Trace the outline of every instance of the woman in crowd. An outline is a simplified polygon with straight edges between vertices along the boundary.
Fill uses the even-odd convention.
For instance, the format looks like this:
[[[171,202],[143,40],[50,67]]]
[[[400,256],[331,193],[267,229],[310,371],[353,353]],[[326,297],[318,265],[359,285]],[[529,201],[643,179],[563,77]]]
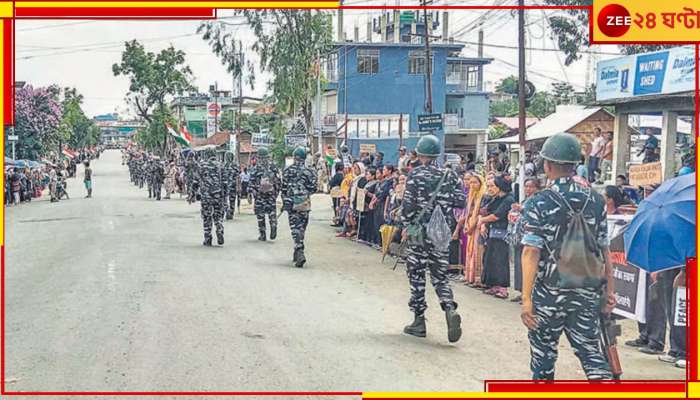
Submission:
[[[366,243],[367,244],[374,245],[375,241],[374,224],[374,213],[370,206],[376,198],[377,186],[378,182],[376,179],[377,170],[373,167],[369,167],[366,171],[365,175],[366,183],[364,187],[365,193],[364,208],[360,212],[361,218],[360,216],[358,240]]]
[[[510,244],[513,248],[514,254],[514,290],[520,293],[522,292],[522,266],[521,259],[523,246],[520,242],[522,238],[521,214],[524,202],[540,190],[539,180],[534,177],[528,177],[524,183],[524,188],[525,200],[521,203],[513,203],[508,218],[509,223],[508,228],[508,236]],[[523,297],[519,294],[510,301],[517,302],[521,302]]]
[[[453,233],[452,239],[450,243],[449,252],[449,270],[458,270],[464,277],[465,269],[465,257],[467,242],[467,236],[464,231],[464,227],[467,213],[467,205],[469,197],[469,180],[471,175],[470,173],[462,172],[463,186],[463,192],[467,200],[463,208],[455,208],[453,211],[457,225]]]
[[[335,171],[329,182],[329,186],[331,193],[337,190],[341,190],[341,185],[344,179],[343,170],[343,163],[335,163],[332,167]],[[332,226],[340,226],[341,224],[338,219],[340,197],[332,197],[332,203],[334,214],[334,222]]]
[[[616,177],[616,185],[622,193],[625,201],[631,204],[638,204],[640,201],[638,190],[628,185],[628,181],[626,176],[621,174]]]
[[[486,208],[487,215],[480,218],[478,224],[480,232],[486,239],[482,280],[485,286],[489,287],[486,293],[504,299],[508,297],[508,287],[510,286],[509,247],[506,241],[508,222],[508,214],[514,201],[512,196],[510,183],[503,176],[497,176],[487,183],[487,189],[492,198]]]
[[[477,228],[483,196],[486,188],[483,177],[477,173],[473,173],[468,175],[467,182],[469,189],[464,216],[463,227],[463,231],[466,238],[466,242],[464,262],[464,278],[465,284],[474,287],[481,287],[482,260],[483,258],[483,246],[479,242],[479,238],[480,234]]]
[[[247,167],[244,167],[241,174],[240,173],[241,185],[241,195],[242,197],[246,197],[249,204],[251,203],[251,198],[248,191],[248,186],[250,182],[250,175],[248,171]]]
[[[178,172],[174,161],[170,161],[166,169],[165,183],[164,181],[166,194],[165,199],[170,199],[171,194],[176,191],[176,181]]]
[[[357,197],[358,189],[363,189],[367,182],[365,176],[365,167],[364,163],[358,161],[353,163],[352,172],[353,179],[350,187],[350,191],[348,203],[352,211],[353,212],[348,213],[348,223],[349,229],[346,235],[348,238],[357,235],[358,224],[360,223],[360,214],[357,210]]]

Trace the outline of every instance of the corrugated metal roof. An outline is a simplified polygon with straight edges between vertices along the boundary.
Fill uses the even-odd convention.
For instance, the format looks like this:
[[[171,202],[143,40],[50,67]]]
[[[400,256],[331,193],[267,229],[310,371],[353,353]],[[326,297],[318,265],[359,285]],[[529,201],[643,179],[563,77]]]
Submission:
[[[557,133],[563,132],[567,132],[579,123],[601,110],[605,110],[601,107],[594,107],[588,108],[584,106],[572,105],[561,105],[557,107],[557,111],[528,128],[526,134],[526,141],[529,141],[547,138]],[[508,143],[513,144],[518,143],[518,135],[514,136],[496,139],[487,141],[487,143]]]

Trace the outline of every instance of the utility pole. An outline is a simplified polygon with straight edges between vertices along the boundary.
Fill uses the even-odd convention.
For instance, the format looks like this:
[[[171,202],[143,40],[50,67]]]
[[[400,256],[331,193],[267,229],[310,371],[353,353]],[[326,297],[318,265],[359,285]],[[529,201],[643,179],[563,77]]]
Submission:
[[[424,37],[426,53],[426,81],[427,85],[426,100],[426,110],[428,114],[432,113],[432,92],[431,73],[431,69],[430,40],[428,25],[427,9],[424,7],[424,21],[425,25],[424,30]],[[429,0],[422,0],[422,5],[427,6]]]
[[[240,163],[240,139],[242,130],[241,127],[242,101],[243,101],[242,90],[242,78],[244,58],[242,50],[242,44],[239,40],[239,60],[240,70],[238,74],[238,105],[239,107],[237,119],[237,129],[236,140],[237,156]]]
[[[215,135],[218,131],[218,116],[219,112],[218,105],[218,82],[215,82],[214,95],[215,105],[214,103],[215,108],[215,112],[214,119],[215,117],[214,132]]]
[[[524,0],[518,0],[518,65],[519,69],[518,86],[519,114],[518,113],[519,125],[519,146],[520,150],[519,155],[519,172],[518,176],[519,190],[519,200],[521,204],[524,199],[524,171],[526,136],[526,112],[525,89],[526,72],[525,69],[525,12],[523,8],[524,4]]]
[[[321,113],[321,83],[320,79],[321,67],[320,49],[317,52],[317,91],[316,98],[317,118],[318,140],[318,152],[322,154],[322,136]]]

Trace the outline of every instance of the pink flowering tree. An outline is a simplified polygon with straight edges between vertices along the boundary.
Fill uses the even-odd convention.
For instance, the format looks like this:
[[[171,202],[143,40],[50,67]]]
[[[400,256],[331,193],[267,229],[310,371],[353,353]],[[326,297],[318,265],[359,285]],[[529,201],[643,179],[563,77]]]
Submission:
[[[62,110],[58,99],[59,89],[54,87],[34,88],[30,84],[16,90],[15,133],[18,137],[18,142],[16,148],[16,155],[18,159],[38,159],[52,150],[58,153],[59,139],[60,141],[59,127],[62,117]]]

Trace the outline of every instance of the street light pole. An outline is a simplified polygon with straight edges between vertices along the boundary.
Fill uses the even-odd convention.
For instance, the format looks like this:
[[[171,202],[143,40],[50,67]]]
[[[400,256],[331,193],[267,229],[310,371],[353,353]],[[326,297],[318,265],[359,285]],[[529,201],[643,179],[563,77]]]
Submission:
[[[317,50],[317,94],[316,98],[317,118],[318,140],[318,152],[321,153],[322,151],[322,136],[321,113],[321,86],[320,73],[321,65],[320,50]]]
[[[432,114],[432,91],[431,74],[431,70],[430,41],[430,36],[428,30],[428,23],[427,10],[428,9],[424,8],[424,21],[425,25],[424,30],[424,36],[426,55],[426,80],[427,84],[426,103],[426,109],[427,113]],[[422,0],[422,5],[426,6],[429,0]],[[398,34],[396,31],[394,34]]]

